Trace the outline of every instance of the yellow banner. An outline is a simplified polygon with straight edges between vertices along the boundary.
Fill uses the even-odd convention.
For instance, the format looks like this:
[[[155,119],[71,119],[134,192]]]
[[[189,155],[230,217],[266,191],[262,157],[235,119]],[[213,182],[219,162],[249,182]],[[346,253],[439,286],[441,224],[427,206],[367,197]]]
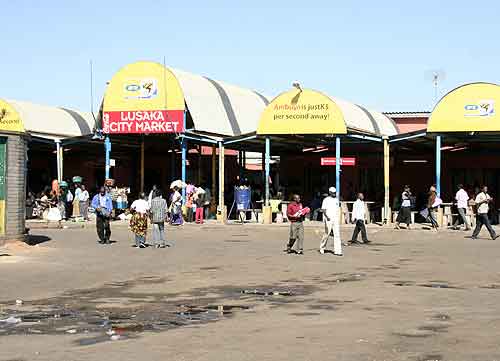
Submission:
[[[5,200],[0,200],[0,235],[5,235]]]
[[[19,114],[9,103],[0,99],[0,130],[15,132],[23,132],[25,131],[23,123]]]
[[[429,119],[427,130],[430,132],[493,132],[500,131],[500,119],[498,106],[500,108],[500,86],[495,84],[487,83],[472,83],[460,87],[453,90],[442,98],[433,111]]]
[[[257,134],[267,135],[278,134],[346,134],[347,130],[342,112],[338,106],[327,96],[319,92],[308,89],[294,89],[278,96],[266,107],[260,119],[257,131]]]
[[[150,111],[173,110],[183,110],[185,109],[183,92],[177,79],[171,71],[162,65],[154,62],[147,62],[143,61],[126,65],[115,74],[111,80],[105,92],[103,108],[103,112],[114,111]]]

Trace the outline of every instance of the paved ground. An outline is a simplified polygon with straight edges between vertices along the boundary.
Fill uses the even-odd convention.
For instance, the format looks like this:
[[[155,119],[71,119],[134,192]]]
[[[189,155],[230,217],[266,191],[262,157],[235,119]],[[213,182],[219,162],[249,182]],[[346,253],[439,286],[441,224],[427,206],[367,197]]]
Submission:
[[[482,360],[500,360],[500,242],[484,238],[474,241],[464,238],[464,232],[397,231],[375,227],[369,231],[373,244],[367,247],[348,247],[343,258],[316,253],[319,237],[315,228],[309,227],[306,232],[306,255],[287,256],[281,252],[288,233],[285,227],[205,225],[201,227],[189,226],[169,231],[176,245],[166,250],[132,248],[131,236],[125,226],[113,227],[113,246],[101,246],[96,244],[93,229],[36,230],[38,246],[11,245],[0,249],[0,319],[11,317],[12,324],[0,323],[0,360],[187,360]],[[350,236],[351,229],[343,229],[344,238]],[[16,306],[15,299],[22,299],[24,304]]]

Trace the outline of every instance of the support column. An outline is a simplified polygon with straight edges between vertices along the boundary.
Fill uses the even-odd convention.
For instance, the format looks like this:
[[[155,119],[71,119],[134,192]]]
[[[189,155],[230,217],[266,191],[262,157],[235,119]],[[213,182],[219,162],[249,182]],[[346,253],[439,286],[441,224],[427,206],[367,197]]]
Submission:
[[[198,159],[197,184],[198,187],[202,186],[202,175],[201,177],[202,169],[202,145],[199,145],[198,148]]]
[[[61,149],[62,149],[61,145],[60,140],[57,140],[55,141],[56,145],[56,160],[57,178],[58,182],[61,182],[63,177],[62,172],[62,168]]]
[[[336,160],[336,165],[335,169],[336,175],[336,185],[335,185],[337,192],[337,197],[340,202],[340,195],[341,191],[340,186],[341,188],[340,181],[340,177],[341,167],[340,169],[341,163],[341,141],[339,136],[337,136],[336,139],[336,156],[335,154]]]
[[[141,157],[140,164],[140,191],[143,192],[144,192],[144,188],[145,186],[144,182],[145,178],[145,146],[144,137],[142,137],[141,142],[141,150],[140,159]]]
[[[219,142],[219,201],[217,213],[217,220],[220,222],[225,223],[227,216],[227,210],[225,205],[224,194],[224,180],[225,175],[224,168],[225,168],[224,163],[224,146],[222,142]]]
[[[384,206],[383,223],[390,224],[392,223],[392,213],[390,207],[390,198],[389,194],[390,190],[390,150],[388,141],[388,137],[384,137],[383,142],[384,160],[383,158],[384,170]]]
[[[111,142],[109,138],[109,136],[106,136],[104,143],[105,147],[105,179],[109,179],[110,177],[110,160],[111,146]]]
[[[216,146],[212,146],[212,152],[211,177],[212,179],[211,184],[211,190],[212,204],[217,204],[216,201],[216,165],[217,161],[216,156]]]
[[[266,136],[265,143],[265,173],[264,171],[265,179],[265,202],[263,208],[263,220],[264,224],[272,224],[272,210],[270,204],[270,162],[271,154],[270,156],[271,151],[270,146],[270,138]]]
[[[187,150],[188,146],[187,139],[183,137],[181,143],[181,179],[184,184],[186,183],[186,170]],[[182,191],[183,204],[185,204],[186,200],[186,188],[184,187],[183,186]],[[186,111],[184,111],[183,122],[183,128],[185,131],[186,127]]]
[[[436,188],[437,196],[440,197],[441,185],[441,148],[442,140],[440,135],[436,135],[436,164],[435,162],[436,169]]]

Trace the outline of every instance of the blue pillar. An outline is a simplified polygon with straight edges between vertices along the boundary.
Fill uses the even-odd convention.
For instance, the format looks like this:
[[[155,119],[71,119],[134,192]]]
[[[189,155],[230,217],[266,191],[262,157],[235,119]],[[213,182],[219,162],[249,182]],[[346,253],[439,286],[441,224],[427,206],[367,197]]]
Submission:
[[[270,189],[269,185],[270,173],[270,138],[266,136],[265,143],[265,205],[269,207],[270,201],[269,203],[270,197]]]
[[[438,196],[440,197],[441,185],[441,146],[441,140],[442,140],[440,135],[437,135],[436,138],[436,164],[435,162],[436,168],[436,191]]]
[[[336,165],[335,169],[336,173],[336,184],[335,186],[337,190],[337,198],[340,199],[340,169],[341,157],[340,148],[341,144],[339,135],[336,138]]]
[[[106,135],[104,144],[105,146],[105,179],[109,179],[110,177],[110,160],[111,146],[111,142],[108,135],[107,137]]]
[[[187,139],[183,137],[182,139],[181,146],[181,154],[182,158],[181,162],[181,179],[183,183],[186,183],[186,171],[187,149],[188,145],[187,143]],[[183,200],[185,203],[186,199],[186,189],[184,186],[182,189],[182,194]],[[183,124],[183,128],[185,132],[186,126],[186,110],[184,113]]]

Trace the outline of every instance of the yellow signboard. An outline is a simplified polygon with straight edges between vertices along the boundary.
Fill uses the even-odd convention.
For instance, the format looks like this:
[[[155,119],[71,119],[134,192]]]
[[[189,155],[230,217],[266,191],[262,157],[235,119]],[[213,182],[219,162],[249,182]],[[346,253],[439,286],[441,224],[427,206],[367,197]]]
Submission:
[[[500,131],[500,117],[499,113],[500,101],[500,86],[495,84],[487,83],[472,83],[460,87],[453,90],[442,98],[433,111],[429,119],[427,128],[428,132],[495,132]]]
[[[19,114],[9,103],[0,99],[0,131],[21,132],[25,131],[23,123]]]
[[[293,89],[278,96],[266,107],[260,119],[257,131],[257,134],[267,135],[278,134],[346,134],[347,130],[344,118],[341,110],[329,97],[319,92],[308,89]]]
[[[137,62],[125,66],[115,74],[109,84],[104,97],[103,112],[103,132],[108,133],[158,133],[183,132],[183,120],[185,107],[183,91],[175,75],[168,69],[162,65],[154,62]]]

